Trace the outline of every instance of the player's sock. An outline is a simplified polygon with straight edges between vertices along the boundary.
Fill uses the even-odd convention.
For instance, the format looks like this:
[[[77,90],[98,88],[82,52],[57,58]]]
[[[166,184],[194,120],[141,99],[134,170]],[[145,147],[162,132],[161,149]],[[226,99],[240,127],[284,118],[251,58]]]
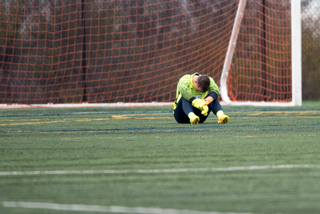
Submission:
[[[222,110],[219,110],[216,115],[217,115],[218,119],[218,124],[226,123],[231,119],[226,115],[224,114]]]
[[[200,120],[200,118],[192,112],[191,111],[188,115],[189,119],[190,119],[190,123],[193,124],[198,124]]]

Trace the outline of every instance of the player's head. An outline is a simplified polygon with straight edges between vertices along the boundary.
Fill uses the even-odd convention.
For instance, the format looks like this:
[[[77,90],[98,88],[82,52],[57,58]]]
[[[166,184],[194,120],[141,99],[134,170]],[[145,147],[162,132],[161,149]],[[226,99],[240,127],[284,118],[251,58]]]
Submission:
[[[197,86],[200,90],[201,88],[201,92],[205,92],[209,90],[210,82],[210,81],[209,77],[205,75],[202,75],[198,77],[197,80]]]

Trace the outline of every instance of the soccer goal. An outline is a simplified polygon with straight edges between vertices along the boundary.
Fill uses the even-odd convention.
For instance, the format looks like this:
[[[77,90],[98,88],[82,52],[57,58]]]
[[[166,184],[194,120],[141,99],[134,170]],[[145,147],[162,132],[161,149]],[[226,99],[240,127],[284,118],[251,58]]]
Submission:
[[[301,41],[300,0],[201,0],[197,1],[181,0],[115,0],[111,1],[81,0],[70,0],[62,1],[52,0],[16,1],[2,0],[0,6],[0,108],[43,107],[126,106],[174,105],[176,85],[182,75],[197,72],[211,76],[220,87],[222,105],[264,105],[297,106],[301,105]]]
[[[249,43],[236,46],[240,28],[247,26],[249,28],[254,28],[254,26],[246,23],[250,18],[246,17],[246,19],[242,24],[242,20],[245,13],[250,13],[249,5],[245,11],[246,0],[239,0],[239,4],[224,64],[221,75],[220,84],[221,97],[224,104],[235,105],[283,106],[302,106],[301,67],[301,4],[300,0],[294,1],[278,1],[273,7],[265,0],[259,1],[262,5],[262,22],[259,23],[262,28],[261,34],[252,33],[257,37],[252,37],[249,41],[240,39],[239,43],[247,42]],[[240,50],[244,46],[249,46],[253,38],[255,43],[260,47],[249,54],[255,55],[258,51],[257,57],[253,57],[253,60],[247,59],[246,48]],[[237,51],[236,64],[242,67],[241,69],[231,69],[233,57],[235,51]],[[290,6],[291,13],[281,10]],[[235,79],[230,78],[229,71],[237,77]],[[246,59],[252,65],[244,66]],[[238,82],[234,85],[230,84],[229,80]],[[245,97],[239,99],[235,94]],[[278,12],[286,14],[275,14]],[[285,5],[290,2],[292,5]],[[242,90],[239,92],[239,85]],[[259,24],[255,26],[259,29]],[[289,17],[292,18],[288,23]],[[244,91],[250,91],[248,94]],[[235,73],[235,72],[242,71],[243,72]]]

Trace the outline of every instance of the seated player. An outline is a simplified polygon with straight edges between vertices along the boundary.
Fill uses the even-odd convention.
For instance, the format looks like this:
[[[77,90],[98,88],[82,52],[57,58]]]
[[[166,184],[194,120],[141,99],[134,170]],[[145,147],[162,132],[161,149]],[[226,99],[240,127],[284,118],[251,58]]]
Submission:
[[[229,117],[225,115],[219,102],[217,98],[220,94],[219,88],[212,78],[205,75],[201,75],[197,73],[192,74],[188,74],[181,77],[179,81],[177,86],[176,99],[174,103],[174,116],[175,120],[179,123],[189,123],[194,124],[203,123],[207,118],[211,110],[217,117],[219,125],[220,124],[229,122]]]

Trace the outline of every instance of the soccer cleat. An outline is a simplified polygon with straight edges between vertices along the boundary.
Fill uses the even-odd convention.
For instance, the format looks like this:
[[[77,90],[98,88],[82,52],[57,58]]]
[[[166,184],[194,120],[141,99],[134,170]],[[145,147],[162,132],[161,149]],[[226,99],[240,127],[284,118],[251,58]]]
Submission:
[[[188,116],[190,119],[190,123],[193,124],[198,124],[200,120],[200,118],[192,112],[188,114]]]
[[[221,115],[220,116],[218,122],[218,124],[228,123],[228,122],[230,119],[227,115],[223,114]]]

